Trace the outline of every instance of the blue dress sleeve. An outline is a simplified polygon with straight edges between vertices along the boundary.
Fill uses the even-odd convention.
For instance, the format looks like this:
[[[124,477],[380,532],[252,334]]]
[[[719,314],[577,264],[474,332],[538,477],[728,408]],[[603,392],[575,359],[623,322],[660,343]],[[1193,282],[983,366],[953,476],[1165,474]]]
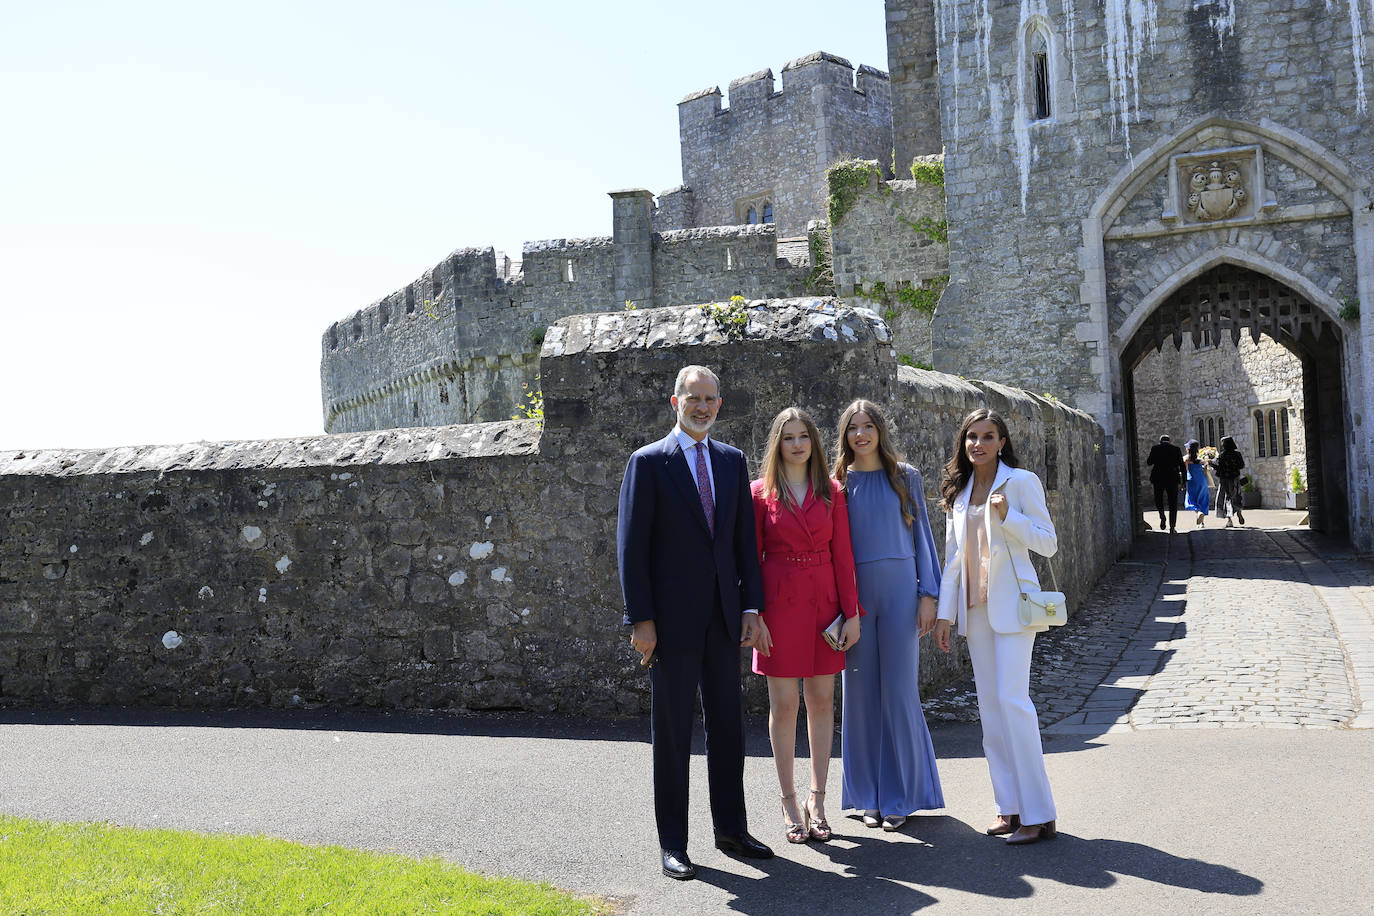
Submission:
[[[913,521],[911,528],[918,578],[917,594],[922,597],[928,596],[938,599],[941,580],[941,565],[929,522],[923,484],[919,471],[909,466],[907,476],[912,503]]]

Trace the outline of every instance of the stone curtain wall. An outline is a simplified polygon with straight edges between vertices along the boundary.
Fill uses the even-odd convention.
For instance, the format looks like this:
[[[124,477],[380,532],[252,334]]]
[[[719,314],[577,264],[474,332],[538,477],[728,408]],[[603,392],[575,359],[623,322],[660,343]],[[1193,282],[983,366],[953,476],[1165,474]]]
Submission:
[[[1198,438],[1197,419],[1224,418],[1226,434],[1232,436],[1246,460],[1246,471],[1256,482],[1264,508],[1283,508],[1293,468],[1298,468],[1306,483],[1309,478],[1304,430],[1304,397],[1301,360],[1285,347],[1265,336],[1257,343],[1244,335],[1237,346],[1225,337],[1219,347],[1195,349],[1186,335],[1180,351],[1167,341],[1161,351],[1150,353],[1135,371],[1136,413],[1140,449],[1141,505],[1147,509],[1155,505],[1143,459],[1160,434],[1169,434],[1181,448],[1190,438]],[[1266,455],[1258,456],[1253,413],[1262,407],[1266,417],[1273,408],[1282,440],[1277,411],[1288,411],[1290,453],[1270,457],[1266,424]]]
[[[728,226],[659,234],[650,232],[651,209],[626,206],[648,192],[615,192],[617,231],[632,241],[622,245],[610,237],[529,242],[524,245],[520,273],[505,278],[492,249],[460,249],[407,286],[328,328],[322,340],[321,379],[326,433],[509,419],[538,373],[538,352],[547,326],[570,314],[622,310],[629,298],[639,307],[724,300],[735,294],[749,298],[803,295],[810,261],[779,258],[776,226]]]
[[[723,372],[724,402],[718,434],[757,460],[772,415],[784,406],[801,403],[829,430],[850,398],[866,395],[890,405],[907,456],[925,473],[931,499],[957,423],[967,410],[986,401],[1006,412],[1025,462],[1044,476],[1060,533],[1059,580],[1076,602],[1122,547],[1109,541],[1099,429],[1087,416],[1031,394],[895,366],[886,328],[874,314],[833,299],[752,303],[745,332],[734,339],[698,308],[650,309],[568,317],[549,330],[541,361],[548,425],[520,421],[285,440],[104,450],[0,452],[0,702],[11,705],[79,703],[195,707],[332,705],[397,708],[518,709],[585,714],[637,714],[647,709],[647,684],[626,646],[614,553],[617,494],[627,453],[671,428],[667,398],[680,365],[700,361]],[[928,684],[938,682],[967,660],[930,656],[923,667]],[[763,679],[749,676],[750,708],[766,708]]]
[[[780,237],[804,236],[809,221],[823,217],[826,211],[825,168],[848,157],[890,161],[892,146],[891,102],[886,72],[862,65],[857,72],[847,60],[818,51],[789,63],[782,69],[782,89],[775,92],[772,70],[764,70],[729,84],[729,108],[722,108],[720,89],[713,88],[689,95],[678,104],[683,183],[690,189],[694,226],[732,225],[744,221],[744,211],[736,208],[740,200],[771,200]],[[664,219],[659,228],[691,228]]]
[[[896,351],[914,362],[932,365],[931,317],[899,297],[901,289],[942,282],[949,276],[949,244],[938,237],[938,227],[946,222],[943,186],[910,179],[883,181],[874,162],[867,189],[859,194],[831,228],[834,282],[838,295],[859,300],[880,313],[891,328]]]

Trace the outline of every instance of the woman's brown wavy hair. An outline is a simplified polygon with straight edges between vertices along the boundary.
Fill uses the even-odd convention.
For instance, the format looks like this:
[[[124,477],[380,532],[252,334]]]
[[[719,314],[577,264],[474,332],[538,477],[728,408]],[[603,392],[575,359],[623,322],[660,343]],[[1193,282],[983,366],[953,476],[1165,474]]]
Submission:
[[[955,501],[973,475],[973,466],[965,451],[964,445],[969,429],[973,424],[986,420],[993,422],[1001,438],[1005,440],[998,457],[1001,463],[1013,468],[1019,467],[1006,421],[997,413],[987,408],[981,408],[969,413],[962,423],[954,442],[954,454],[944,467],[941,481],[942,506],[946,512],[952,512]]]

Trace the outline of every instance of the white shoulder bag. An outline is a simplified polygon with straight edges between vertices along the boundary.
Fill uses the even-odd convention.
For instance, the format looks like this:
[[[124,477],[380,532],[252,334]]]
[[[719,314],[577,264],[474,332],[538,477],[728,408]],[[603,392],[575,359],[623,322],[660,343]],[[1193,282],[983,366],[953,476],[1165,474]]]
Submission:
[[[1019,595],[1018,608],[1019,623],[1025,628],[1034,631],[1044,631],[1053,626],[1063,626],[1068,620],[1066,597],[1061,591],[1026,591],[1020,588],[1020,576],[1017,577]],[[1053,584],[1058,585],[1052,563],[1048,563]],[[1004,549],[1008,550],[1008,562],[1011,562],[1009,546],[1003,533]],[[999,519],[997,530],[1001,531],[1001,523]]]

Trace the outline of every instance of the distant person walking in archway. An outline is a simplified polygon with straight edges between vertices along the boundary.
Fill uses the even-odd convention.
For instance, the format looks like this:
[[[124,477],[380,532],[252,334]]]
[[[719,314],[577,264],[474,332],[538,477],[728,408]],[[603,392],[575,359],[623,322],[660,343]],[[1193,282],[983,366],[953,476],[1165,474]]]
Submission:
[[[1210,489],[1210,471],[1207,461],[1200,456],[1200,442],[1196,439],[1187,441],[1184,461],[1187,475],[1184,510],[1197,513],[1196,526],[1202,527],[1211,508]]]
[[[1146,462],[1151,468],[1150,479],[1153,486],[1156,505],[1160,520],[1160,531],[1166,530],[1165,506],[1167,501],[1168,508],[1167,529],[1172,534],[1176,529],[1179,484],[1186,473],[1182,452],[1177,446],[1172,444],[1168,435],[1162,435],[1158,444],[1152,447]]]
[[[1226,518],[1226,527],[1232,527],[1231,516],[1235,516],[1238,523],[1244,525],[1241,471],[1245,466],[1245,462],[1233,438],[1228,436],[1221,439],[1221,452],[1215,464],[1218,487],[1217,514],[1219,518]]]

